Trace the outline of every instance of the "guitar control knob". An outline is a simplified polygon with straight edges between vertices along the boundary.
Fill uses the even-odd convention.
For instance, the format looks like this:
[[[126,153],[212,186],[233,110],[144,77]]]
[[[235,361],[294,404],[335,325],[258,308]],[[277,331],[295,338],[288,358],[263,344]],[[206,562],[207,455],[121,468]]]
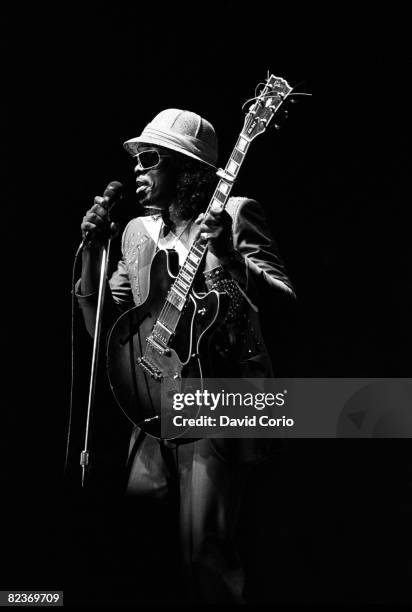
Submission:
[[[206,313],[206,308],[202,308],[198,310],[198,314],[202,316],[204,316]]]

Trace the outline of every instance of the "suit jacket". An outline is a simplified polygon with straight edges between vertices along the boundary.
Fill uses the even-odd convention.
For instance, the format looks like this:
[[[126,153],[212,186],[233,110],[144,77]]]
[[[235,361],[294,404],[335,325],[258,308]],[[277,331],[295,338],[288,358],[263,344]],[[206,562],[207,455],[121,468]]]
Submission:
[[[240,364],[239,375],[254,377],[268,377],[273,375],[271,364],[264,342],[258,310],[262,303],[269,303],[275,307],[294,298],[292,285],[288,277],[269,228],[261,205],[255,200],[238,197],[231,197],[226,209],[232,218],[233,244],[239,256],[236,268],[231,274],[250,301],[246,321],[242,322],[240,333],[234,322],[222,342],[230,345]],[[105,318],[106,325],[110,325],[120,313],[145,301],[149,290],[149,280],[150,266],[156,250],[157,241],[161,226],[161,218],[137,217],[130,221],[123,232],[122,241],[122,257],[109,283],[112,300],[108,299]],[[96,294],[80,295],[78,282],[76,294],[89,332],[93,336],[95,322]],[[207,253],[204,264],[204,271],[210,270],[216,263],[211,253]]]
[[[229,272],[246,298],[242,317],[224,325],[214,334],[212,344],[214,353],[212,361],[215,365],[215,377],[269,378],[273,376],[272,365],[263,337],[259,315],[260,304],[269,304],[274,315],[277,306],[287,304],[294,299],[294,292],[266,220],[262,207],[256,200],[232,196],[228,202],[226,210],[232,218],[233,245],[238,254],[236,265]],[[118,263],[117,269],[109,280],[111,299],[107,299],[105,310],[105,327],[110,326],[122,312],[144,302],[149,292],[150,266],[156,251],[161,224],[161,218],[137,217],[130,221],[123,232],[122,241],[122,257]],[[257,461],[267,456],[268,445],[272,449],[271,440],[220,440],[212,441],[221,456],[243,462]],[[96,294],[82,295],[77,290],[77,296],[89,333],[93,335],[95,322]],[[206,254],[203,275],[217,264],[211,253]]]

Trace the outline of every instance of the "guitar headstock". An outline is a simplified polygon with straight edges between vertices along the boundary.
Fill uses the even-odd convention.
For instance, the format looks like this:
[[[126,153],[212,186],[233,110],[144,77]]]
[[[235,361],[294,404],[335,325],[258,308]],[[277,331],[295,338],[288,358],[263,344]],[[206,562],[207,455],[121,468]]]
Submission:
[[[249,140],[253,140],[256,136],[265,131],[275,114],[291,92],[292,88],[285,79],[271,75],[267,79],[262,89],[254,99],[254,103],[250,106],[247,114],[242,132]]]

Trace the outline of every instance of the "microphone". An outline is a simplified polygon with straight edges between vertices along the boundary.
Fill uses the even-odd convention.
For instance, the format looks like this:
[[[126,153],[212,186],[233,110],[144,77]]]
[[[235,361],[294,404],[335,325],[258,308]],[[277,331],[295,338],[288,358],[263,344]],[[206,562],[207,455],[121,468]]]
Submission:
[[[102,206],[109,212],[113,207],[122,197],[123,188],[123,184],[118,181],[111,181],[107,186],[103,194],[103,197],[106,202],[102,202]],[[91,238],[92,233],[89,229],[85,235],[80,248],[83,248]]]

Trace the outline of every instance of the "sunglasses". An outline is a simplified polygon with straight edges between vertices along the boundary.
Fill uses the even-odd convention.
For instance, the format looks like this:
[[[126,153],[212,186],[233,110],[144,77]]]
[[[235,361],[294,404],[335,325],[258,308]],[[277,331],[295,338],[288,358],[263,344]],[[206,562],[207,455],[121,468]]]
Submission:
[[[143,170],[147,170],[155,168],[160,164],[162,158],[171,157],[171,155],[167,155],[161,154],[156,150],[145,150],[135,155],[134,158],[136,162]]]

